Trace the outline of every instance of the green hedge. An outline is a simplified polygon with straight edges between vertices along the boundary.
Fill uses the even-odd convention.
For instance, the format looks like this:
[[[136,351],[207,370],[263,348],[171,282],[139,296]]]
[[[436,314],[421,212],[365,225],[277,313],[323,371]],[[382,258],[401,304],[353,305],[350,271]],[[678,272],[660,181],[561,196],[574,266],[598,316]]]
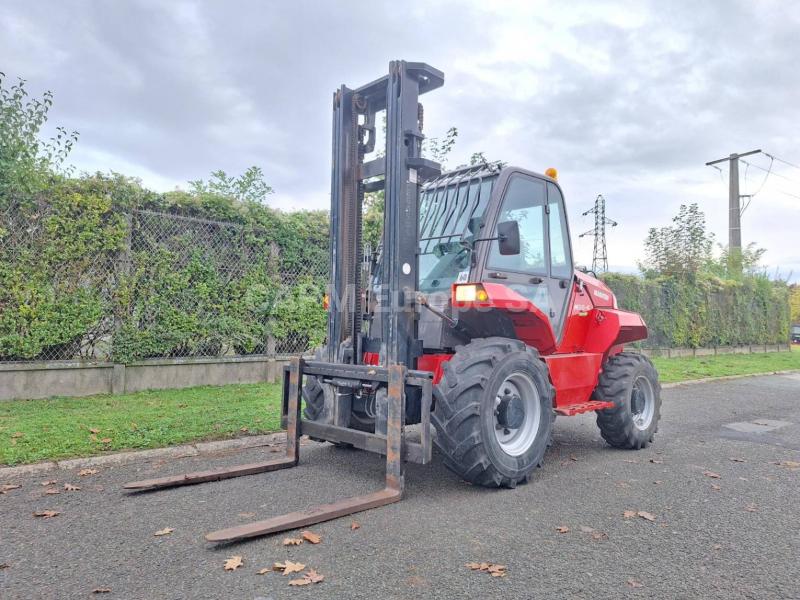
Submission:
[[[761,276],[745,276],[739,281],[729,281],[704,275],[692,279],[662,278],[645,279],[637,276],[608,273],[602,277],[616,295],[621,308],[641,313],[649,327],[649,338],[643,345],[650,347],[706,347],[735,345],[784,343],[788,341],[790,323],[788,287],[783,283],[771,281]]]
[[[275,351],[297,352],[321,343],[325,330],[325,313],[320,303],[326,284],[328,245],[327,218],[324,212],[284,213],[256,203],[242,203],[210,194],[202,198],[182,192],[158,195],[121,176],[95,176],[54,181],[42,198],[20,202],[0,197],[0,360],[41,360],[83,358],[108,358],[125,363],[148,357],[193,356],[266,353],[270,340],[275,340]]]

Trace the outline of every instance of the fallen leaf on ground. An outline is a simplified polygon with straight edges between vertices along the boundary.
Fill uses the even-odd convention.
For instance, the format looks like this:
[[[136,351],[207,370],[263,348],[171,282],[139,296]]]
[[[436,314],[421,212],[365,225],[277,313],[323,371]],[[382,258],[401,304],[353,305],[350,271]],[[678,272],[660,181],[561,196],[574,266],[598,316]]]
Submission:
[[[255,516],[255,513],[251,512],[245,512],[243,513],[238,513],[239,518],[240,517],[247,518],[251,518]]]
[[[757,505],[753,504],[748,504],[745,508],[746,511],[751,512],[756,512],[759,510],[758,509]]]
[[[25,435],[21,432],[16,432],[10,436],[13,439],[17,439],[22,437]]]
[[[640,582],[632,578],[627,581],[627,585],[630,587],[635,588],[640,588],[645,586]]]
[[[293,546],[300,545],[303,543],[303,539],[297,538],[285,538],[283,541],[283,545],[286,546]]]
[[[504,565],[491,565],[488,570],[492,577],[504,577],[507,573],[507,567]]]
[[[715,491],[720,491],[722,487],[716,484],[712,484],[711,487],[711,489]]]
[[[168,535],[174,532],[174,528],[170,528],[168,527],[154,533],[154,536],[158,537]]]
[[[661,480],[657,480],[653,481],[654,486],[655,485],[659,485],[663,483],[663,481]]]
[[[577,462],[579,459],[574,455],[570,455],[569,458],[572,461]]]
[[[0,494],[6,494],[7,492],[12,490],[21,488],[21,485],[13,484],[3,484],[0,488]]]
[[[703,472],[703,475],[708,476],[706,477],[717,479],[718,479],[722,477],[717,473],[710,471],[707,470]]]
[[[507,566],[485,562],[480,563],[472,562],[470,563],[466,563],[465,566],[470,569],[488,573],[493,577],[504,577],[507,573]]]
[[[47,519],[54,517],[60,514],[60,512],[52,510],[45,510],[41,511],[33,512],[33,516],[37,517],[41,517]]]
[[[794,461],[786,460],[778,463],[777,464],[784,467],[791,468],[800,468],[800,462]]]
[[[650,463],[657,464],[663,464],[663,460],[660,460],[651,458],[649,461]]]
[[[555,530],[559,533],[566,533],[570,531],[569,527],[565,526],[560,526],[555,528]]]
[[[97,428],[90,428],[89,431],[91,434],[95,434],[96,435],[100,433],[100,430]]]
[[[48,481],[41,482],[41,484],[40,485],[44,487],[50,486],[55,484],[58,483],[58,480],[46,480]]]
[[[89,468],[84,468],[86,469],[81,469],[78,473],[78,475],[83,477],[86,476],[93,475],[98,473],[98,470]]]
[[[351,524],[350,529],[352,530],[356,530],[360,528],[361,526],[358,522],[354,521]]]
[[[644,511],[638,511],[636,515],[646,520],[651,522],[656,521],[657,517],[651,513]]]
[[[266,568],[261,569],[256,573],[259,575],[263,575],[273,571],[273,569],[268,567]]]
[[[301,586],[318,583],[324,580],[324,576],[323,576],[318,573],[313,569],[309,569],[306,573],[303,574],[302,578],[290,580],[289,585],[292,586]]]
[[[0,570],[4,570],[10,568],[10,565],[6,563],[2,563],[1,565],[0,563]]]
[[[237,569],[243,565],[243,561],[241,556],[234,556],[227,559],[224,564],[224,570],[229,571],[233,571]]]
[[[734,457],[732,457],[728,459],[732,462],[742,463],[746,462],[746,460],[742,458]]]
[[[91,593],[94,594],[102,594],[111,593],[111,588],[94,588]]]
[[[717,543],[712,546],[712,549],[716,550],[720,550],[722,549],[722,545]]]
[[[104,438],[99,441],[104,444],[110,444],[112,441],[112,439],[110,438]]]
[[[64,486],[64,490],[70,492],[76,491],[80,491],[81,489],[80,487],[69,483],[65,483]]]
[[[285,575],[293,573],[298,573],[302,572],[305,568],[305,564],[297,563],[288,560],[282,563],[274,563],[273,570],[281,572]]]
[[[591,538],[596,541],[605,540],[603,539],[608,539],[608,535],[604,532],[600,531],[595,531],[591,534]]]
[[[55,495],[60,494],[60,491],[54,488],[49,488],[44,491],[45,495]]]
[[[625,510],[623,513],[623,517],[626,518],[632,518],[637,516],[637,512],[632,510]]]
[[[301,533],[302,538],[312,544],[319,544],[321,541],[321,537],[317,534],[307,530]]]
[[[247,427],[242,427],[241,429],[240,427],[240,432],[245,433],[249,432]]]

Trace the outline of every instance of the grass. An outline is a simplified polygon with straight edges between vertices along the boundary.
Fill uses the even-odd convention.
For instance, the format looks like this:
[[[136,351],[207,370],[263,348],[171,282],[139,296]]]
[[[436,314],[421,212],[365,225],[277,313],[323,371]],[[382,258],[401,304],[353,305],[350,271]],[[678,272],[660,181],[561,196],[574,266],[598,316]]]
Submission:
[[[80,398],[60,398],[0,402],[0,464],[10,465],[101,454],[113,451],[154,448],[204,440],[229,438],[248,433],[256,434],[277,431],[280,426],[280,384],[252,384],[151,391],[114,396],[108,395]],[[688,358],[654,358],[662,382],[675,382],[701,378],[800,369],[800,347],[795,346],[792,352]]]
[[[758,354],[724,355],[703,357],[657,358],[652,359],[658,371],[662,382],[666,383],[714,377],[763,373],[778,371],[800,369],[800,346],[792,345],[792,352],[778,352]]]
[[[174,390],[148,391],[114,396],[108,395],[79,398],[59,398],[0,402],[0,464],[11,465],[79,456],[87,456],[122,450],[155,448],[202,440],[231,438],[247,433],[265,433],[280,429],[280,384],[243,384],[220,387],[207,386]]]

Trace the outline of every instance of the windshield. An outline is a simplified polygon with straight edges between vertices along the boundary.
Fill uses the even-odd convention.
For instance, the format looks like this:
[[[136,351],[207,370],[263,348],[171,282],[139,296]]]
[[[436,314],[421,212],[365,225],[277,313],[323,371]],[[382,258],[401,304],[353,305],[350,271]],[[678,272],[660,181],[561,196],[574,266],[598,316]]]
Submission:
[[[420,224],[419,289],[426,293],[448,290],[452,284],[458,281],[468,281],[472,251],[469,245],[460,244],[461,239],[479,232],[477,224],[482,221],[497,175],[481,177],[476,176],[451,183],[432,187],[424,191],[420,198]],[[473,232],[468,226],[473,219]]]

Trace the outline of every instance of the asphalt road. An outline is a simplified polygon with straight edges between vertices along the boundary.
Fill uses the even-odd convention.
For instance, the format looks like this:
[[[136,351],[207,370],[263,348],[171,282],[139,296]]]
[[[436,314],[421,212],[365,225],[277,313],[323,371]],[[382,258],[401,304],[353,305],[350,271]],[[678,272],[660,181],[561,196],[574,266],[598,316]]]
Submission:
[[[314,444],[304,446],[299,468],[148,494],[128,495],[119,490],[124,481],[261,459],[265,448],[232,452],[212,460],[192,458],[130,464],[83,477],[67,470],[2,482],[23,485],[0,496],[0,566],[1,598],[245,598],[625,598],[800,598],[800,469],[775,463],[800,460],[800,374],[702,384],[665,390],[662,424],[653,447],[638,452],[613,450],[602,443],[591,415],[558,419],[546,463],[531,483],[512,490],[486,490],[465,485],[436,460],[429,466],[408,465],[406,497],[401,503],[355,515],[361,527],[352,531],[349,517],[311,527],[324,538],[321,544],[283,547],[281,535],[216,548],[203,542],[203,532],[378,489],[382,486],[383,463],[379,456]],[[287,559],[306,564],[325,576],[324,582],[301,588],[288,587],[289,577],[273,572],[258,576],[257,570]],[[470,561],[499,563],[508,566],[508,576],[499,579],[464,567]],[[225,559],[241,555],[245,565],[232,573],[222,570]],[[62,493],[47,496],[40,482],[55,478]],[[622,516],[625,510],[651,512],[656,521]],[[33,511],[60,510],[54,519],[33,518]],[[63,483],[79,484],[81,491],[63,492]],[[174,527],[173,534],[154,538],[155,531]],[[91,595],[95,588],[111,588],[107,595]]]

